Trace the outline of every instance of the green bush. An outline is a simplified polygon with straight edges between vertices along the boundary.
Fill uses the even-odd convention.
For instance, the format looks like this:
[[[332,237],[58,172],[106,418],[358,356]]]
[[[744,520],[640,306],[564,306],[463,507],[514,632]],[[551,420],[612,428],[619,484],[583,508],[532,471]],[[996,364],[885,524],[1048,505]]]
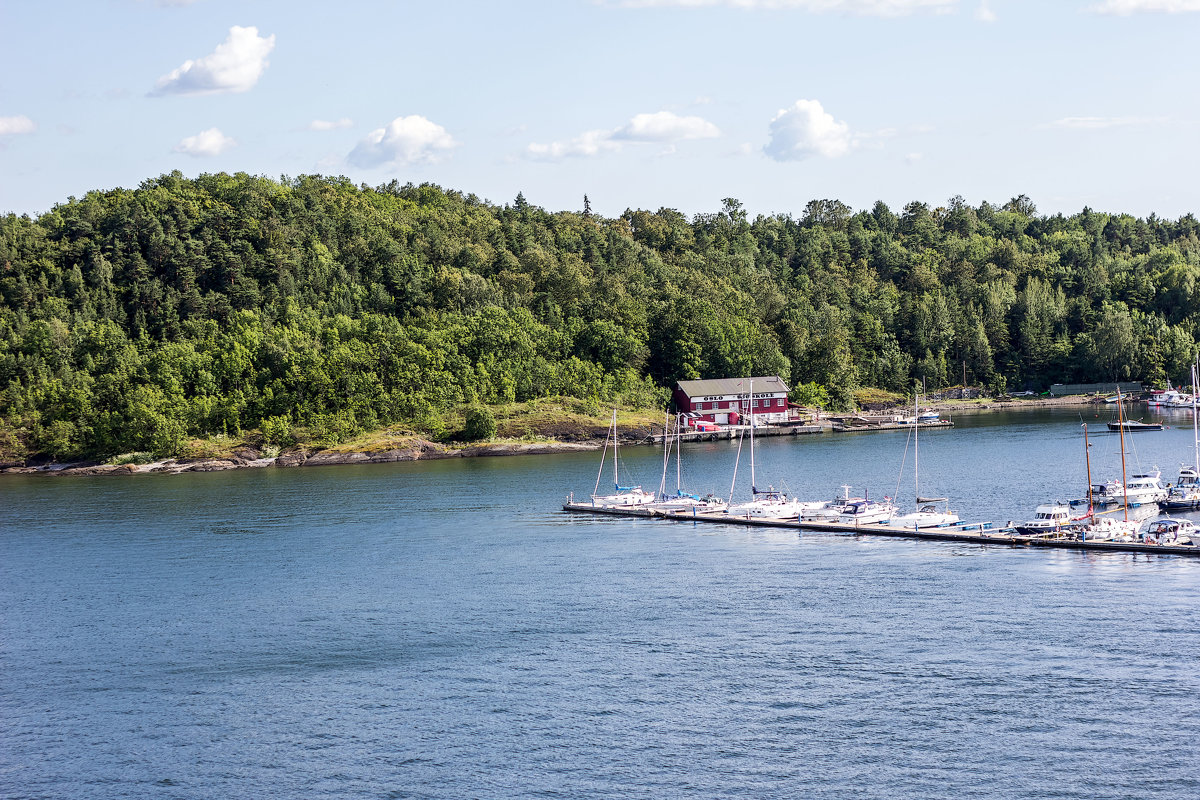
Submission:
[[[497,431],[497,423],[490,409],[481,406],[477,406],[470,409],[466,416],[464,431],[464,440],[471,441],[491,440],[495,438]]]

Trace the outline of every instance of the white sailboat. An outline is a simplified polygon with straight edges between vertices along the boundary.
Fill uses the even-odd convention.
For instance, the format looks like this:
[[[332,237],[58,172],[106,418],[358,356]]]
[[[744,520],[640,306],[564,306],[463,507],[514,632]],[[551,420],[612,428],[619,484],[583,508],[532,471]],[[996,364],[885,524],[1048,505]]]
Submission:
[[[1176,510],[1200,508],[1200,429],[1198,429],[1200,414],[1198,407],[1197,393],[1200,393],[1198,381],[1200,370],[1195,363],[1192,367],[1192,379],[1193,393],[1191,397],[1191,405],[1193,412],[1194,460],[1192,465],[1185,465],[1181,467],[1178,480],[1175,486],[1171,487],[1166,498],[1161,504],[1167,509]]]
[[[664,432],[664,466],[657,499],[649,506],[655,509],[665,511],[686,511],[711,512],[724,510],[728,505],[725,501],[712,495],[702,496],[682,491],[681,445],[682,441],[682,420],[677,415],[675,423],[675,436],[673,440],[676,470],[676,488],[673,494],[666,493],[666,475],[669,464],[672,439]]]
[[[655,500],[655,494],[643,490],[641,486],[632,486],[624,487],[620,485],[618,470],[619,465],[617,428],[616,423],[617,413],[614,407],[610,433],[606,438],[605,445],[594,491],[591,496],[592,506],[606,508],[645,506]],[[606,495],[599,495],[599,486],[604,470],[604,465],[610,438],[612,442],[613,458],[613,478],[615,493]]]
[[[1138,533],[1139,523],[1128,519],[1128,511],[1126,507],[1125,519],[1117,520],[1110,517],[1097,515],[1092,500],[1092,488],[1090,466],[1090,447],[1087,434],[1087,424],[1083,423],[1083,427],[1088,487],[1088,503],[1087,512],[1073,527],[1073,532],[1082,540],[1122,540],[1131,541]]]
[[[912,512],[891,518],[889,524],[907,528],[941,527],[958,524],[960,520],[959,516],[948,508],[948,498],[939,497],[922,498],[919,489],[919,395],[914,396],[914,414],[918,422],[913,428],[914,462],[914,492],[917,508]],[[936,503],[946,503],[945,509],[939,509]]]
[[[754,430],[755,424],[752,404],[749,409],[750,437],[751,500],[743,503],[729,506],[728,513],[733,515],[774,519],[795,519],[799,517],[806,504],[788,497],[785,492],[776,489],[772,486],[764,490],[757,489],[755,470]],[[737,464],[735,460],[734,480],[729,493],[732,502],[736,482]],[[753,379],[749,384],[749,395],[753,403]]]

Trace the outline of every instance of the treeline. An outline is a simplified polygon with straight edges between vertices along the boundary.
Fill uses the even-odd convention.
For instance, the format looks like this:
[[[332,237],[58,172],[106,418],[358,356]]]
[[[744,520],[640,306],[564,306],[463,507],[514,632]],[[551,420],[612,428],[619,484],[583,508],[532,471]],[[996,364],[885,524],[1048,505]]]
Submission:
[[[663,404],[675,379],[780,373],[802,397],[845,408],[859,385],[902,391],[921,378],[931,389],[965,380],[1009,387],[1124,379],[1160,382],[1185,378],[1200,335],[1200,225],[1191,214],[1175,221],[1092,212],[1040,217],[1027,198],[973,208],[957,197],[938,209],[914,201],[897,214],[882,203],[858,213],[838,201],[811,201],[800,216],[748,217],[737,200],[691,219],[674,210],[628,211],[618,219],[539,209],[520,196],[504,207],[432,185],[356,186],[344,178],[306,177],[276,181],[244,174],[186,178],[175,172],[128,190],[93,192],[34,219],[8,214],[0,223],[0,451],[67,458],[139,451],[174,454],[189,437],[260,429],[268,441],[284,445],[296,434],[328,442],[398,421],[441,436],[447,409],[560,395],[644,407]]]

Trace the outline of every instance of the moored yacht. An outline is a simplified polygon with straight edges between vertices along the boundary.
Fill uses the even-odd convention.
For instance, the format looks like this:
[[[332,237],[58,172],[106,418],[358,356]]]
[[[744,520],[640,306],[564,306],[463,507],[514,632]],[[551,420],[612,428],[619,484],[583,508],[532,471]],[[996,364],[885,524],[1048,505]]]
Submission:
[[[1191,520],[1175,518],[1161,518],[1153,521],[1148,525],[1145,535],[1145,541],[1148,543],[1168,545],[1195,545],[1200,543],[1200,530]]]
[[[1200,472],[1196,467],[1188,466],[1182,466],[1177,483],[1169,488],[1166,499],[1160,503],[1166,510],[1178,510],[1200,508]]]
[[[1126,504],[1131,507],[1159,503],[1167,499],[1167,491],[1161,480],[1161,473],[1157,468],[1152,471],[1144,473],[1135,473],[1126,484],[1125,492]]]
[[[1034,519],[1021,523],[1013,525],[1013,529],[1018,533],[1026,535],[1038,535],[1059,532],[1069,527],[1072,521],[1069,506],[1060,503],[1038,505],[1035,509]]]

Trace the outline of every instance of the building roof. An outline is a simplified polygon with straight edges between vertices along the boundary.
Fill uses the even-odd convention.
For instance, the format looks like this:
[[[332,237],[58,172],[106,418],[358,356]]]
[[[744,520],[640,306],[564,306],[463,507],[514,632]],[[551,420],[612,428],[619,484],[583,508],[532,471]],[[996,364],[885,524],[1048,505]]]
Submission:
[[[704,396],[748,394],[750,390],[750,382],[753,381],[755,394],[766,393],[787,392],[788,388],[779,376],[758,376],[751,378],[728,378],[701,380],[683,380],[677,382],[677,387],[690,397]]]

